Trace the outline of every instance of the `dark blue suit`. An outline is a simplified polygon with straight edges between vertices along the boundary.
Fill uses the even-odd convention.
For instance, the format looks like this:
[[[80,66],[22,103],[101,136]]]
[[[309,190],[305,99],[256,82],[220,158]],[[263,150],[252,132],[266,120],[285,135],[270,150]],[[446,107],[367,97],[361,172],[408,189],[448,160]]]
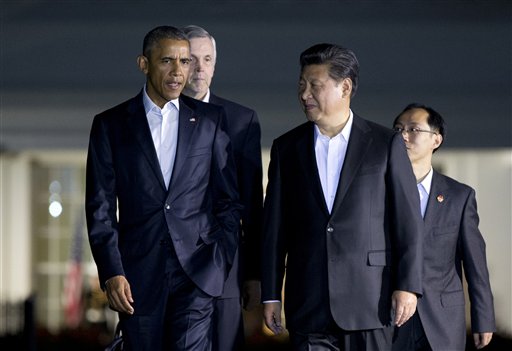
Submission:
[[[215,318],[215,329],[213,350],[240,350],[243,346],[243,326],[240,289],[242,282],[249,280],[260,280],[260,247],[262,220],[263,196],[262,184],[261,137],[261,131],[256,111],[212,94],[210,98],[210,103],[222,106],[226,112],[227,122],[227,132],[231,140],[237,171],[237,177],[240,194],[240,202],[244,207],[242,213],[242,234],[240,238],[241,244],[221,297],[217,302]]]
[[[222,109],[184,96],[180,96],[179,126],[176,157],[169,188],[166,190],[146,116],[141,94],[96,116],[92,125],[87,163],[86,200],[86,211],[91,249],[97,265],[101,284],[114,275],[124,275],[130,283],[134,301],[135,315],[149,315],[161,308],[168,297],[170,283],[166,278],[173,269],[208,296],[220,296],[236,252],[240,220],[235,166],[228,135],[225,131],[225,115]],[[117,204],[119,208],[119,220],[116,219]],[[175,331],[184,334],[188,330]]]

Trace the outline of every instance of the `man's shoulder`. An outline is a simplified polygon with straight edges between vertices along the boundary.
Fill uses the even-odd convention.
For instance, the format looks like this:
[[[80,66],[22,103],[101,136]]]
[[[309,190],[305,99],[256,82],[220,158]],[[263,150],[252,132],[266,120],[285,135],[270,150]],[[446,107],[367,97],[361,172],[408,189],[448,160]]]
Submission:
[[[433,182],[435,182],[439,185],[441,185],[453,192],[463,194],[467,194],[474,191],[472,187],[457,180],[441,173],[437,171],[434,171]]]
[[[143,108],[142,96],[143,95],[139,94],[125,101],[107,109],[97,114],[96,118],[107,120],[115,119],[119,118],[123,118],[127,115],[137,112],[138,109]]]
[[[354,113],[354,117],[353,126],[360,129],[364,132],[371,133],[375,135],[380,135],[386,138],[390,138],[394,135],[394,131],[391,129],[378,123],[372,121],[364,118]]]
[[[230,113],[235,113],[238,115],[244,115],[251,116],[257,113],[252,109],[246,106],[240,104],[231,100],[226,99],[213,94],[211,94],[210,99],[210,103],[216,105],[222,106],[225,110],[229,117]]]
[[[314,123],[309,121],[297,126],[281,135],[274,140],[274,143],[284,145],[291,143],[295,143],[299,140],[310,137],[313,137],[314,129]]]
[[[206,103],[202,101],[192,98],[182,94],[180,97],[180,103],[183,103],[187,107],[193,111],[194,113],[210,117],[216,116],[221,114],[223,110],[222,107],[211,104]]]

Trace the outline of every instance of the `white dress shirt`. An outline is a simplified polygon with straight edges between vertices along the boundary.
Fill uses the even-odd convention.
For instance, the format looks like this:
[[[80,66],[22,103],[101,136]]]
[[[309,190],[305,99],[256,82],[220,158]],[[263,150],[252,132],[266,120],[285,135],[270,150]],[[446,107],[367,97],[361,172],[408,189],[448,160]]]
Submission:
[[[176,154],[178,133],[179,117],[179,99],[172,100],[166,103],[161,110],[149,97],[146,92],[146,87],[144,87],[143,96],[143,101],[148,122],[157,155],[166,187],[168,188],[169,186]]]
[[[348,143],[353,122],[353,113],[350,109],[349,119],[340,133],[331,138],[322,134],[317,126],[314,127],[315,132],[314,136],[315,140],[315,152],[318,171],[326,204],[330,214],[332,209],[337,191],[339,181],[345,158],[347,150]]]
[[[429,172],[425,177],[420,183],[417,183],[417,186],[420,198],[420,204],[421,214],[423,218],[425,214],[429,196],[430,193],[433,174],[433,172],[432,167]]]

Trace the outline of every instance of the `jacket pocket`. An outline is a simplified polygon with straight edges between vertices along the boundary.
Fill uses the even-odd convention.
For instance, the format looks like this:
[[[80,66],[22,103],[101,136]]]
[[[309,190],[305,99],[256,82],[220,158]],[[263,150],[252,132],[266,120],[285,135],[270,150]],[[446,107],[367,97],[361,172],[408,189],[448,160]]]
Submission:
[[[460,291],[446,292],[441,294],[441,303],[443,307],[458,306],[464,305],[465,304],[465,300],[463,290],[458,290]]]
[[[456,223],[455,225],[442,226],[434,227],[433,230],[433,235],[438,236],[438,235],[457,234],[459,229],[459,227]]]
[[[211,148],[209,147],[199,147],[201,148],[196,148],[189,151],[188,157],[194,157],[203,155],[207,154],[211,154]]]
[[[390,265],[391,261],[391,252],[389,251],[383,250],[379,250],[377,251],[372,251],[368,252],[368,265],[373,266],[385,266]]]

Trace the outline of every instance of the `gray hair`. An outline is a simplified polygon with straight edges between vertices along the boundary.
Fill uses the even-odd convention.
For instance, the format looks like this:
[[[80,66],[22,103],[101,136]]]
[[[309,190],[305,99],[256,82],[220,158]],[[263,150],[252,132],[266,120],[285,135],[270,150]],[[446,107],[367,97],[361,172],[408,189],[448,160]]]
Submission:
[[[217,55],[216,46],[216,42],[213,36],[207,31],[203,28],[199,26],[195,25],[188,25],[184,27],[183,26],[182,30],[186,35],[189,40],[191,39],[198,38],[207,38],[211,40],[213,46],[214,54],[214,61],[216,61]]]

